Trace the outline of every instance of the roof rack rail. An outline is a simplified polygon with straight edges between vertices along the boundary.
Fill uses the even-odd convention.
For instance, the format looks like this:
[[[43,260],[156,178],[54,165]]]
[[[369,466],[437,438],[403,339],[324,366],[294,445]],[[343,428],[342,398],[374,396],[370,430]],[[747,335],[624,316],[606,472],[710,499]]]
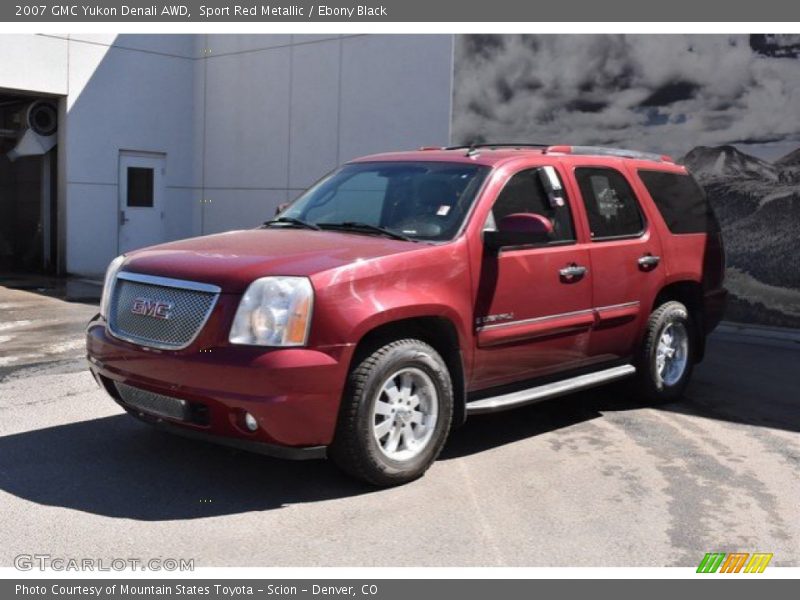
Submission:
[[[474,143],[467,145],[459,145],[446,147],[444,150],[466,150],[465,156],[469,157],[479,149],[484,148],[494,149],[497,148],[533,148],[545,150],[546,148],[551,147],[547,144],[527,143]]]
[[[657,162],[666,162],[675,163],[674,159],[668,155],[620,148],[616,148],[595,146],[580,146],[556,145],[547,147],[544,153],[560,153],[578,155],[589,155],[612,156],[635,159],[646,160]]]
[[[456,145],[443,148],[447,150],[475,149],[484,148],[498,148],[502,147],[521,148],[548,148],[550,144],[528,143],[479,143]]]

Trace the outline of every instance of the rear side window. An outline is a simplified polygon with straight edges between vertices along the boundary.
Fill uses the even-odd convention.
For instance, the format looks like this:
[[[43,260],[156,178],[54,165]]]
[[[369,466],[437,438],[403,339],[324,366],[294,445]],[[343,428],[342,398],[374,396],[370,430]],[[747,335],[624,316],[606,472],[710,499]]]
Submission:
[[[640,235],[644,229],[644,221],[635,194],[624,176],[616,170],[605,168],[578,168],[575,172],[589,221],[593,241]]]
[[[715,232],[719,230],[718,223],[705,193],[699,184],[690,175],[660,171],[640,170],[638,174],[653,199],[670,231],[674,234],[681,234]]]

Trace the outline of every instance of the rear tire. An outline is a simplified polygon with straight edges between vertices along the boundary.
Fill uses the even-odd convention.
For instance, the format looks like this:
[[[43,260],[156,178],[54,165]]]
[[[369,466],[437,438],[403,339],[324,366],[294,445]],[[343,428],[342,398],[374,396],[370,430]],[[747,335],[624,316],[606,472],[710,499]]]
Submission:
[[[649,402],[657,403],[675,400],[683,394],[691,376],[697,348],[696,332],[693,321],[685,305],[676,301],[668,301],[655,309],[649,318],[647,328],[637,361],[636,394]]]
[[[415,339],[404,339],[385,344],[360,360],[351,371],[341,407],[334,441],[329,449],[329,455],[340,468],[352,476],[377,486],[393,486],[409,482],[422,476],[438,456],[446,440],[452,420],[453,392],[450,375],[443,359],[430,345]]]

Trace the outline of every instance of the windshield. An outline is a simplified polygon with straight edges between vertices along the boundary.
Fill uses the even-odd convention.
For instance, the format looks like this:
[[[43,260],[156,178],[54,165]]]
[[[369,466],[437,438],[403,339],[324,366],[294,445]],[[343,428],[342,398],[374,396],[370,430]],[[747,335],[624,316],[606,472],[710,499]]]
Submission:
[[[412,239],[439,241],[452,239],[458,231],[489,169],[485,166],[471,164],[439,162],[375,162],[349,164],[335,171],[306,192],[278,215],[278,221],[284,219],[288,227],[292,218],[325,229],[336,229],[343,225],[360,225],[359,233],[377,233],[376,226]]]

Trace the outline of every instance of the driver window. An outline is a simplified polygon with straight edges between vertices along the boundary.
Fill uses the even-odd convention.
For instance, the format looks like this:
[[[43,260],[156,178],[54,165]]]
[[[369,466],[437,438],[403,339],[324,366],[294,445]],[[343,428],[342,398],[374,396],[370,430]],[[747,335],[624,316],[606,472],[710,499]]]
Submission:
[[[564,195],[563,186],[559,195],[548,194],[542,181],[540,168],[534,168],[519,172],[512,176],[498,196],[484,226],[484,230],[495,231],[498,223],[505,216],[516,213],[533,213],[541,215],[549,219],[553,224],[553,232],[551,238],[551,243],[559,243],[575,241],[573,224],[568,203]]]

